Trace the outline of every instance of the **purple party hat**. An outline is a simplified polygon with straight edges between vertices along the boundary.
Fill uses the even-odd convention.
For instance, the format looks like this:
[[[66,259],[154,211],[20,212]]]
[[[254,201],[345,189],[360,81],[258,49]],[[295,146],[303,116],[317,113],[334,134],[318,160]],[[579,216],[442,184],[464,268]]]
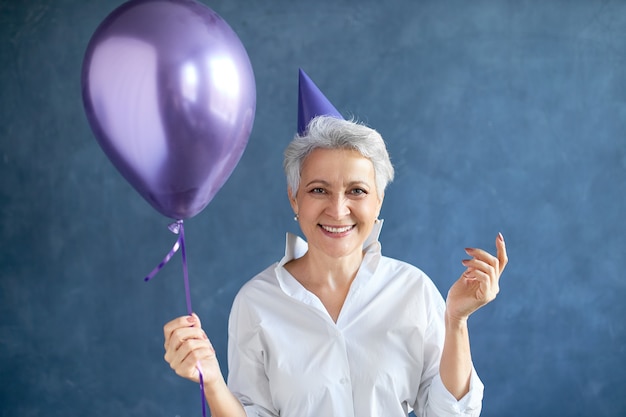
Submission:
[[[305,132],[309,122],[317,116],[323,115],[332,116],[343,120],[342,116],[324,95],[321,91],[302,69],[299,69],[299,89],[298,112],[298,134],[301,135]]]

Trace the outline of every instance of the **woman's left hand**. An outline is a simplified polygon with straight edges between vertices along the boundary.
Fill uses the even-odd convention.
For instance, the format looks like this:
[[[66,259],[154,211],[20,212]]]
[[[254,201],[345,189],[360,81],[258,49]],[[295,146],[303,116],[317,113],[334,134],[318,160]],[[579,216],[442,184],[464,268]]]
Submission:
[[[472,258],[461,261],[466,269],[458,280],[450,288],[446,301],[447,315],[448,319],[463,321],[467,319],[473,312],[493,300],[499,292],[499,279],[508,261],[505,244],[502,235],[498,234],[496,241],[496,257],[482,249],[472,248],[465,248],[466,252]]]

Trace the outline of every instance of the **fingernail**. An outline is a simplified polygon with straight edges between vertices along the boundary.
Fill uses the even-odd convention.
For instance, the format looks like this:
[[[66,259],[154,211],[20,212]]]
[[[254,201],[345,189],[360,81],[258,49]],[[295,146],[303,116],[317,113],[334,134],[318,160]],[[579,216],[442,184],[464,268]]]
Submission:
[[[187,316],[187,321],[190,323],[195,323],[195,318],[192,316]]]
[[[498,235],[498,239],[502,242],[504,242],[504,238],[502,234],[502,233],[499,232]]]

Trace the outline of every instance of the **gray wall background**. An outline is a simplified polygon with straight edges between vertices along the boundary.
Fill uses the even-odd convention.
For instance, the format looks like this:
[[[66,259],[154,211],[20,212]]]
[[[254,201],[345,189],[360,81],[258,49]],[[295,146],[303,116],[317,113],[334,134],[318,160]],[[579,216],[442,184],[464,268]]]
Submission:
[[[470,323],[475,366],[486,385],[483,416],[618,416],[626,414],[626,225],[626,1],[621,1],[371,0],[266,1],[214,0],[205,2],[232,26],[248,50],[257,82],[257,116],[246,152],[230,179],[205,210],[185,223],[193,304],[226,367],[226,319],[235,293],[247,279],[282,256],[285,232],[298,232],[289,206],[281,167],[282,151],[296,129],[297,69],[302,66],[345,116],[354,115],[379,130],[387,140],[398,178],[388,189],[382,216],[386,223],[381,238],[384,253],[418,265],[430,275],[443,294],[462,271],[463,247],[480,246],[491,249],[498,230],[505,235],[510,259],[497,300],[474,315]],[[0,237],[0,416],[201,416],[198,386],[175,376],[163,359],[162,324],[186,311],[180,254],[149,284],[142,280],[172,246],[176,237],[167,230],[168,219],[155,212],[117,173],[97,144],[85,118],[80,91],[80,69],[85,48],[96,27],[121,1],[0,1]]]

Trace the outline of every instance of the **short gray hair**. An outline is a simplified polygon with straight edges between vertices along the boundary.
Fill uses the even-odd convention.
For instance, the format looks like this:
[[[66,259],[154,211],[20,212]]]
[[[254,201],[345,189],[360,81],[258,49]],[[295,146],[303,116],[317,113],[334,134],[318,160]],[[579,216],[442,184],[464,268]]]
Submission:
[[[363,124],[350,120],[345,120],[329,116],[318,116],[310,121],[305,132],[301,135],[296,135],[285,150],[283,164],[288,186],[294,196],[296,194],[299,186],[302,166],[305,159],[312,151],[318,148],[329,149],[349,149],[358,151],[363,157],[367,158],[373,163],[378,197],[382,199],[386,186],[393,180],[394,170],[384,140],[377,131]]]

